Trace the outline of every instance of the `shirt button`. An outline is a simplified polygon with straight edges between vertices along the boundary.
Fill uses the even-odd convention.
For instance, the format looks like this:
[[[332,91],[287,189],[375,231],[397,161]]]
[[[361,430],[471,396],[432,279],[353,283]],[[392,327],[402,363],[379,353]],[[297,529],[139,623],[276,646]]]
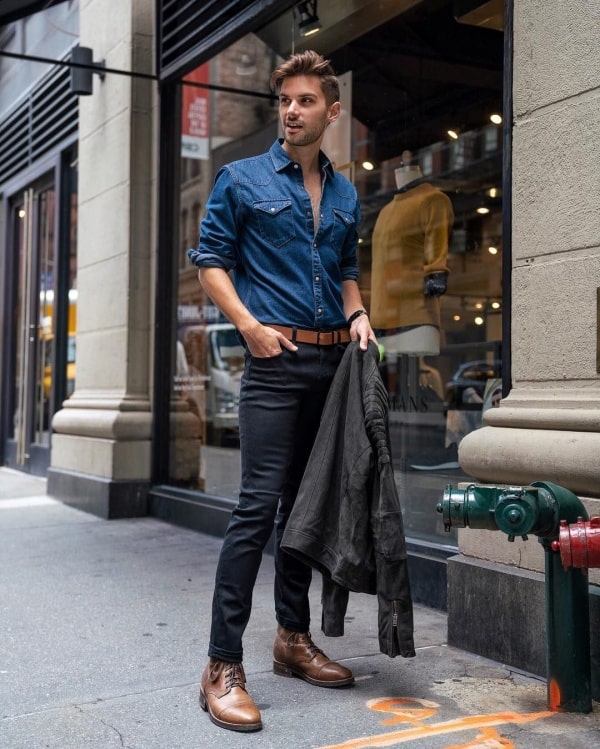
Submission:
[[[322,314],[323,310],[322,308],[319,308],[318,307],[317,312],[319,315]]]
[[[299,167],[300,166],[296,163],[294,163],[294,169],[298,169]]]
[[[315,281],[318,281],[316,282],[320,281],[320,276],[316,275],[318,276],[315,276]]]

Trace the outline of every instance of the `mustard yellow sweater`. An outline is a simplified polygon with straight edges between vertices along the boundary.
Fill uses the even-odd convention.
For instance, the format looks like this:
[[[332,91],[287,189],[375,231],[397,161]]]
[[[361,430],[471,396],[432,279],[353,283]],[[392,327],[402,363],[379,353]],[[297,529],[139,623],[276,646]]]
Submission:
[[[448,241],[454,218],[451,201],[442,191],[427,183],[423,183],[397,195],[379,213],[372,236],[372,263],[370,320],[373,328],[388,329],[428,324],[440,328],[440,309],[438,296],[424,296],[424,279],[428,274],[447,271]]]

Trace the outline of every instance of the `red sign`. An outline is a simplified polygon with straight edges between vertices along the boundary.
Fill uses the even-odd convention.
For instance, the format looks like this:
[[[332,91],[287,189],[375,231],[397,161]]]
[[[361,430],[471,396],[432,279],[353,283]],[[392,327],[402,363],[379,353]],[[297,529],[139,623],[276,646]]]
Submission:
[[[209,82],[209,63],[204,63],[183,78],[182,106],[182,125],[181,154],[183,158],[201,159],[205,160],[209,158],[210,119],[209,112],[209,89],[191,85],[185,83],[198,83],[205,84]]]

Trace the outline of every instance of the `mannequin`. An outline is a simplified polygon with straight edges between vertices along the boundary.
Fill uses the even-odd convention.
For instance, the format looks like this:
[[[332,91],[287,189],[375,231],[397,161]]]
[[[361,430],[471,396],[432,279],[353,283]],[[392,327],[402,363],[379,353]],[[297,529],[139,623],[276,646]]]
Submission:
[[[391,202],[384,206],[377,219],[372,236],[372,276],[370,317],[372,325],[385,348],[386,354],[397,356],[403,354],[419,356],[440,354],[440,309],[439,296],[446,292],[448,268],[447,264],[448,242],[453,220],[452,202],[443,192],[424,180],[420,166],[410,164],[410,152],[404,151],[402,166],[395,170],[397,190]]]
[[[417,165],[403,165],[395,170],[395,178],[397,189],[400,190],[410,183],[423,178],[423,174],[420,167]],[[404,152],[403,159],[405,154],[410,152]]]

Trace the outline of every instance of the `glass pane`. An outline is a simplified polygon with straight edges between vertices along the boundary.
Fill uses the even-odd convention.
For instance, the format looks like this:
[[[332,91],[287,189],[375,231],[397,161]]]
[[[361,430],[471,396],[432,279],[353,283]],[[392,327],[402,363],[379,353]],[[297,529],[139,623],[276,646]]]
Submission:
[[[25,276],[27,267],[26,258],[27,217],[26,206],[22,203],[17,205],[14,212],[15,242],[14,246],[18,248],[17,254],[18,281],[16,286],[15,305],[12,317],[15,321],[16,341],[15,372],[14,384],[11,402],[13,407],[12,418],[9,424],[9,439],[16,439],[21,427],[22,420],[25,376],[24,372],[25,356],[28,337],[26,328],[27,324],[26,316],[27,312],[25,297],[26,281]]]
[[[49,445],[52,388],[54,376],[53,370],[55,335],[55,295],[56,273],[54,231],[55,194],[52,188],[39,194],[37,203],[38,213],[38,224],[37,239],[39,263],[38,276],[38,290],[39,295],[36,348],[34,359],[36,363],[36,379],[35,386],[36,398],[33,442],[44,445]]]
[[[377,328],[382,352],[381,372],[389,392],[391,436],[396,480],[401,496],[408,536],[454,547],[456,536],[445,533],[436,508],[446,484],[471,480],[460,468],[456,454],[462,438],[482,425],[483,412],[498,403],[501,372],[502,267],[502,130],[503,32],[499,27],[474,26],[456,20],[451,0],[417,4],[401,12],[392,4],[357,2],[365,24],[357,23],[343,3],[322,9],[323,31],[306,41],[293,31],[296,17],[290,11],[229,47],[181,82],[183,91],[177,336],[190,374],[183,375],[193,394],[202,437],[202,486],[212,493],[235,497],[240,456],[222,442],[225,431],[214,427],[235,412],[234,371],[220,370],[208,357],[219,358],[210,342],[212,326],[227,325],[199,288],[196,269],[186,260],[186,250],[197,243],[199,221],[217,169],[226,162],[267,151],[278,135],[277,104],[268,96],[271,70],[293,50],[313,48],[330,58],[341,82],[342,115],[328,131],[322,148],[340,171],[354,182],[361,199],[359,259],[363,299]],[[201,86],[207,82],[227,87],[229,91],[209,91]],[[227,371],[225,383],[217,377]]]
[[[219,166],[252,150],[266,150],[277,134],[277,115],[268,86],[272,59],[266,45],[253,35],[249,35],[212,60],[185,76],[182,87],[179,240],[178,265],[178,314],[172,400],[177,418],[172,419],[175,436],[175,447],[171,462],[171,476],[175,483],[203,489],[212,494],[235,498],[239,487],[238,408],[240,381],[243,368],[243,349],[231,324],[225,320],[200,287],[196,271],[187,260],[187,250],[197,244],[202,212]],[[207,83],[236,88],[253,94],[209,90],[202,86]]]
[[[69,166],[69,185],[70,189],[69,202],[69,233],[68,256],[68,292],[67,343],[66,370],[65,374],[66,388],[63,398],[69,398],[75,390],[76,372],[76,339],[77,305],[78,294],[77,289],[77,209],[78,203],[77,180],[77,163],[75,159]]]

